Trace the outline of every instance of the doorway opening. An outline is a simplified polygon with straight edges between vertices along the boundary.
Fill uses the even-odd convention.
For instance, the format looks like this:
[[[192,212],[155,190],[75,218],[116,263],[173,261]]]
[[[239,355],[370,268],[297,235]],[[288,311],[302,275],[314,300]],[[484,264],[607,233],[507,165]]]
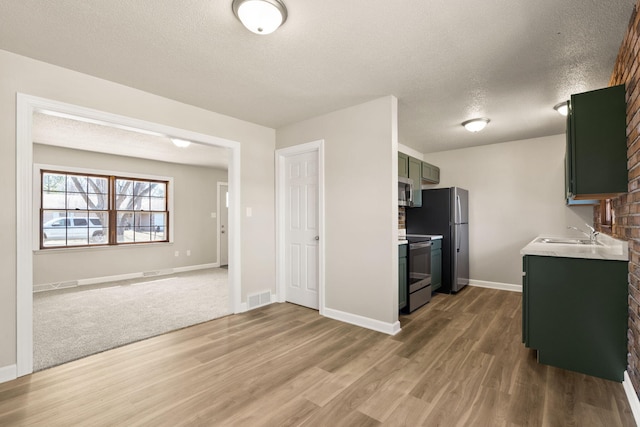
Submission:
[[[239,184],[240,146],[237,142],[153,123],[26,95],[18,94],[17,101],[18,124],[17,129],[17,253],[18,260],[17,279],[17,376],[23,376],[33,371],[33,296],[34,274],[34,253],[40,248],[40,224],[33,220],[36,203],[41,195],[36,193],[34,185],[35,180],[33,172],[34,154],[33,122],[35,114],[45,112],[55,116],[78,119],[83,122],[163,137],[174,137],[195,142],[204,147],[221,147],[229,152],[228,173],[226,180],[229,186],[229,220],[228,229],[233,232],[239,225]],[[239,232],[232,233],[229,242],[228,300],[227,305],[230,313],[240,312],[240,243],[237,237]],[[77,254],[78,264],[82,265],[80,251],[65,247],[64,251]],[[96,248],[104,253],[114,252],[114,248]],[[165,272],[155,270],[150,273],[161,275]],[[207,215],[212,218],[214,209]],[[163,245],[175,244],[172,240]],[[214,200],[215,194],[210,198]],[[152,231],[157,232],[157,227]]]

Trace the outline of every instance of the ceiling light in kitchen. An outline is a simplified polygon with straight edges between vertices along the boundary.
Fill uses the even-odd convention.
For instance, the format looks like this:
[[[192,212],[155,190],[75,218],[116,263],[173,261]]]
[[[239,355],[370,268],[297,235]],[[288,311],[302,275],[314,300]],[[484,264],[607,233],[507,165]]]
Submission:
[[[568,101],[565,101],[557,104],[553,107],[557,112],[563,116],[567,116],[568,114]]]
[[[189,146],[191,142],[189,141],[175,138],[171,138],[172,141],[174,145],[181,148],[185,148]]]
[[[279,0],[233,0],[232,4],[232,8],[235,15],[247,29],[256,34],[265,35],[273,32],[287,20],[287,10],[284,4]]]
[[[477,119],[473,119],[462,122],[462,124],[465,128],[467,130],[471,132],[478,132],[485,128],[486,126],[490,121],[489,119],[485,118],[475,118]]]

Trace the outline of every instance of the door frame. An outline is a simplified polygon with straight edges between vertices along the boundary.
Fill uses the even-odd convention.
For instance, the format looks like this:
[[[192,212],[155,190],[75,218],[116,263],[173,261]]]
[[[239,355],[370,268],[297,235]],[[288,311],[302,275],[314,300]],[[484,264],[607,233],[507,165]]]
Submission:
[[[286,172],[285,161],[289,157],[310,152],[318,152],[318,229],[319,240],[318,245],[318,285],[319,311],[320,315],[324,315],[325,309],[325,199],[324,172],[324,139],[310,142],[281,149],[275,150],[276,176],[276,301],[281,302],[286,302],[286,252],[285,237],[286,226],[285,222],[286,182]]]
[[[34,112],[45,111],[82,118],[95,123],[119,127],[124,129],[146,131],[158,135],[168,135],[209,145],[231,149],[228,170],[229,194],[229,230],[233,230],[232,236],[229,240],[229,308],[232,313],[242,312],[241,295],[241,262],[240,195],[241,179],[240,170],[241,144],[235,141],[160,124],[105,112],[21,93],[16,94],[16,212],[17,216],[16,239],[17,274],[16,287],[16,373],[18,377],[32,373],[33,369],[33,225],[33,146],[32,129]]]
[[[221,188],[223,186],[227,186],[227,191],[229,191],[228,182],[217,182],[217,199],[216,203],[217,207],[216,217],[217,229],[217,261],[218,266],[222,266],[221,261],[221,245],[220,241],[221,231],[221,226],[220,222],[221,210],[220,202]],[[228,245],[229,245],[229,240],[228,235],[229,225],[226,231],[227,235]],[[227,254],[227,260],[229,263],[229,254]],[[226,248],[229,249],[229,246]]]

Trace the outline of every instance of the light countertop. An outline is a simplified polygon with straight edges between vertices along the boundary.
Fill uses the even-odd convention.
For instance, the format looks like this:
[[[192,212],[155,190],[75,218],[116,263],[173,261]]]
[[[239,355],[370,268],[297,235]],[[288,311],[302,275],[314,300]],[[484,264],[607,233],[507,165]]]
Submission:
[[[629,257],[628,250],[628,243],[619,239],[615,239],[607,235],[600,234],[597,241],[603,245],[591,245],[563,244],[555,243],[533,243],[539,238],[567,238],[567,236],[557,236],[539,235],[519,251],[521,255],[531,255],[572,258],[596,259],[611,260],[628,261]]]

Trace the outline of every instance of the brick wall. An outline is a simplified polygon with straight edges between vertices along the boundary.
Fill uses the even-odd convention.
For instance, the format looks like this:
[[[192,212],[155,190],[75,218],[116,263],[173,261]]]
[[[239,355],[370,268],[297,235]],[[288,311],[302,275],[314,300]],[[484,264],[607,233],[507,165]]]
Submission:
[[[640,111],[640,86],[637,82],[640,78],[640,12],[640,0],[638,0],[630,20],[627,32],[619,51],[609,85],[626,84],[627,114],[627,134],[629,183],[628,188],[629,192],[611,201],[613,222],[611,226],[601,226],[600,221],[600,207],[594,208],[594,223],[603,232],[628,241],[630,258],[629,267],[629,293],[628,372],[636,392],[640,391]]]

